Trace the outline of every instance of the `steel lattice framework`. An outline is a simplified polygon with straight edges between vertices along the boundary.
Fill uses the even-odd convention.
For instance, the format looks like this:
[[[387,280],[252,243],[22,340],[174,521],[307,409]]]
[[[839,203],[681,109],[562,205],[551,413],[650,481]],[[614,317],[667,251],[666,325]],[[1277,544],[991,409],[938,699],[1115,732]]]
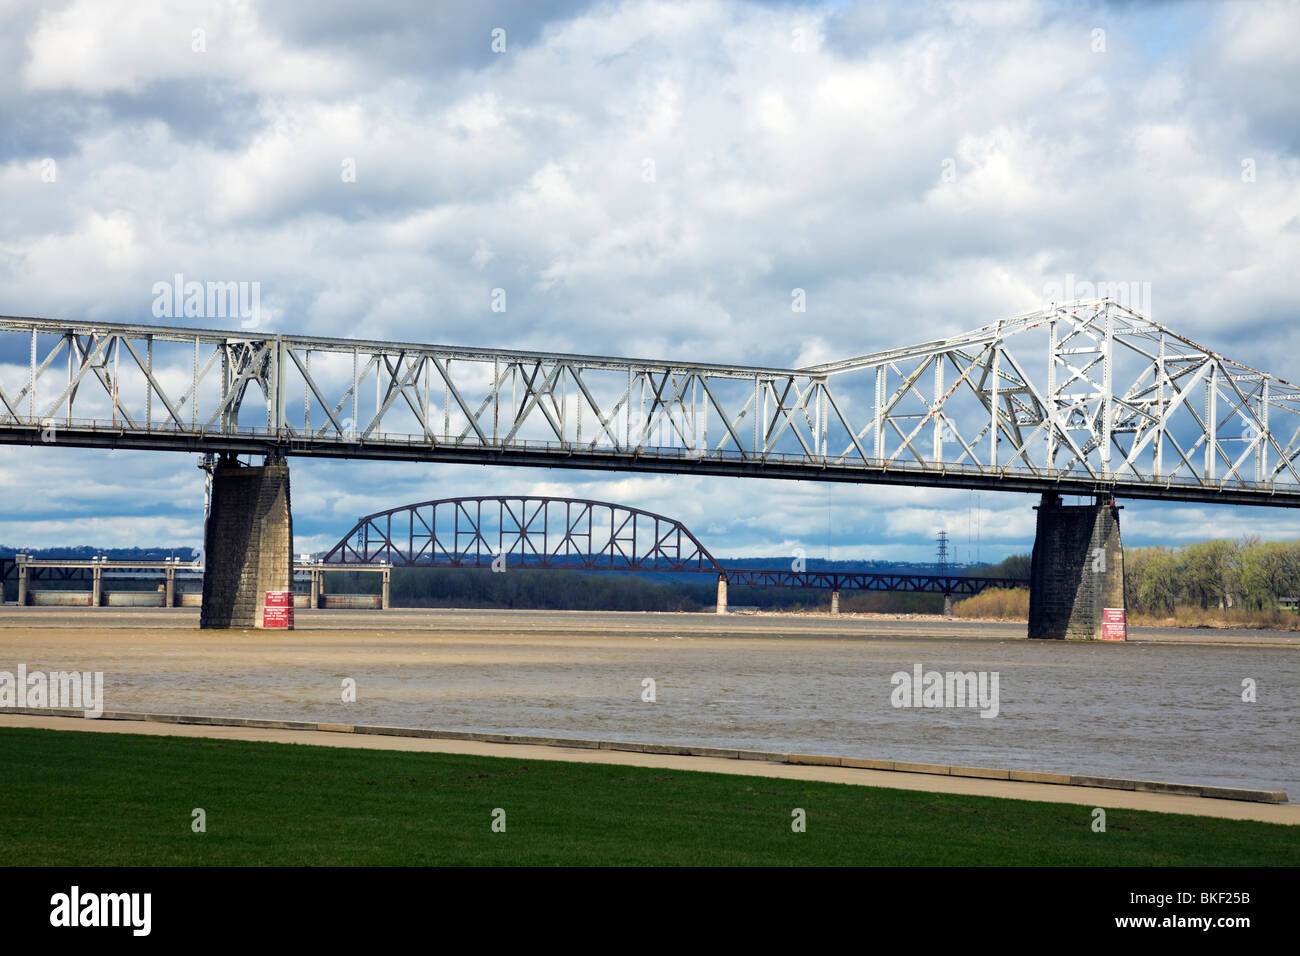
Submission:
[[[0,441],[169,450],[445,461],[908,484],[1294,506],[1300,503],[1300,390],[1286,381],[1225,358],[1112,301],[1068,304],[1002,321],[953,338],[797,370],[21,318],[0,318]]]
[[[326,564],[369,564],[386,562],[401,566],[507,567],[554,568],[652,571],[719,571],[722,567],[682,523],[650,512],[606,502],[570,498],[485,496],[444,499],[407,505],[363,517],[320,560]]]
[[[724,573],[730,586],[817,588],[838,591],[894,591],[924,593],[938,593],[962,596],[974,595],[988,588],[1007,588],[1028,587],[1029,580],[980,576],[965,576],[953,573],[930,573],[843,571],[801,571],[769,569],[728,568]]]
[[[990,587],[1018,587],[1029,582],[1018,579],[920,573],[740,568],[723,566],[683,524],[665,516],[609,502],[557,497],[470,496],[414,503],[364,516],[318,560],[323,567],[371,566],[382,563],[408,567],[506,568],[681,572],[706,572],[725,577],[730,585],[740,586],[922,592],[969,596]]]

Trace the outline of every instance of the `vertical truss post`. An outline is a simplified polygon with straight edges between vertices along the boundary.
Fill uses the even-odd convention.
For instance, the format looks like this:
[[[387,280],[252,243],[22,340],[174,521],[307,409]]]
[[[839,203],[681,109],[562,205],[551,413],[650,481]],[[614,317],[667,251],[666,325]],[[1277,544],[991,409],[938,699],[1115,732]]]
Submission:
[[[874,427],[874,454],[877,461],[884,461],[884,443],[883,412],[885,400],[885,384],[886,366],[882,364],[876,367]]]
[[[1268,455],[1269,413],[1270,393],[1268,380],[1264,379],[1262,383],[1259,423],[1256,440],[1257,444],[1255,482],[1262,482],[1267,469]]]
[[[1206,386],[1206,411],[1205,426],[1206,430],[1205,475],[1206,480],[1214,482],[1216,475],[1217,441],[1217,408],[1218,364],[1215,359],[1210,358],[1211,370]]]
[[[145,422],[146,430],[152,430],[152,419],[151,412],[153,387],[151,381],[153,366],[153,353],[154,339],[152,334],[146,336],[146,365],[147,373],[145,379]]]
[[[222,362],[221,393],[220,397],[221,417],[221,428],[223,432],[229,433],[231,424],[229,408],[226,404],[230,391],[232,370],[231,369],[230,352],[232,348],[228,345],[221,347]]]
[[[75,340],[75,335],[70,333],[64,338],[68,349],[67,364],[67,381],[68,397],[66,405],[66,423],[70,427],[72,423],[72,409],[75,392],[73,388],[73,365]]]
[[[116,428],[118,416],[120,383],[119,372],[119,360],[121,348],[121,335],[113,335],[112,340],[113,344],[112,348],[113,358],[112,389],[113,421]]]
[[[942,425],[943,421],[942,410],[944,370],[942,355],[936,355],[933,360],[934,364],[934,403],[932,412],[933,416],[933,462],[936,467],[942,463],[943,445]]]
[[[34,425],[38,424],[36,420],[36,379],[37,357],[37,331],[33,327],[30,338],[30,360],[28,386],[29,422]]]
[[[701,446],[702,452],[706,457],[709,453],[708,427],[709,417],[710,392],[707,381],[702,381],[702,389],[704,393],[702,396],[702,433]]]
[[[1057,368],[1057,321],[1054,316],[1049,322],[1049,346],[1047,366],[1047,389],[1046,394],[1049,413],[1059,413],[1060,408],[1056,386]],[[1056,424],[1049,420],[1046,430],[1046,466],[1049,471],[1055,471],[1059,437]]]
[[[282,336],[276,336],[273,341],[274,345],[271,355],[270,380],[268,384],[268,413],[272,418],[271,429],[276,438],[280,437],[285,426],[286,418],[287,390],[285,386],[285,369],[284,354],[286,346]]]
[[[691,450],[694,455],[700,451],[699,433],[699,377],[697,373],[691,373],[691,410],[690,414],[691,436]]]
[[[305,355],[304,396],[304,435],[311,436],[310,415],[310,396],[311,364],[312,349],[306,349]]]
[[[1113,314],[1109,301],[1104,305],[1105,313],[1105,334],[1103,342],[1103,375],[1101,408],[1103,413],[1100,441],[1101,445],[1100,454],[1102,474],[1108,477],[1111,473],[1111,443],[1113,412],[1112,356],[1113,346]]]
[[[191,429],[197,432],[198,414],[198,379],[200,340],[196,335],[194,342],[191,396],[192,416]]]
[[[990,423],[990,447],[989,451],[990,459],[990,467],[996,470],[999,464],[998,448],[999,436],[998,420],[999,410],[999,387],[1001,347],[1000,322],[993,343],[993,349],[990,361],[991,367],[989,399]]]
[[[826,383],[822,381],[817,384],[818,396],[818,410],[820,457],[820,461],[824,465],[826,461],[827,438],[828,424]]]
[[[1159,335],[1159,349],[1156,365],[1157,391],[1157,405],[1156,412],[1157,420],[1153,454],[1153,477],[1159,479],[1164,477],[1163,460],[1163,449],[1165,442],[1166,382],[1167,375],[1165,362],[1166,352],[1166,337],[1163,329]]]
[[[351,435],[347,436],[350,440],[359,433],[359,401],[358,397],[359,387],[359,374],[358,370],[359,356],[359,349],[354,346],[352,353],[352,379],[351,396],[352,400]]]

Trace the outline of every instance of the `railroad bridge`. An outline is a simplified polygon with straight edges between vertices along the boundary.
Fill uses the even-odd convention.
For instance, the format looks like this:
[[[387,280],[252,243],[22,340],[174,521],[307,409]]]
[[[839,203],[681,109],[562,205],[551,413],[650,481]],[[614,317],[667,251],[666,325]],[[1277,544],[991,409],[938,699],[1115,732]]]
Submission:
[[[717,613],[727,610],[728,586],[815,588],[831,591],[831,613],[838,613],[841,590],[903,591],[944,594],[946,612],[950,614],[953,596],[968,596],[990,587],[1014,587],[1028,584],[1027,580],[959,574],[942,568],[932,572],[809,570],[792,561],[788,568],[748,568],[722,564],[682,522],[665,516],[611,502],[547,496],[472,496],[413,503],[362,517],[342,538],[319,558],[318,569],[358,566],[490,568],[501,572],[509,568],[642,572],[699,573],[717,576]]]
[[[1124,614],[1118,500],[1128,498],[1292,507],[1300,503],[1300,388],[1223,356],[1113,301],[1069,303],[1002,320],[951,338],[795,369],[745,366],[17,317],[0,318],[0,442],[215,453],[203,612],[205,626],[257,626],[266,592],[290,586],[292,534],[288,460],[295,456],[438,461],[1002,490],[1041,493],[1032,577],[1030,637],[1099,639],[1109,614]],[[263,467],[239,467],[236,455],[265,455]],[[1088,502],[1066,506],[1069,494]]]
[[[785,568],[751,568],[722,564],[680,520],[610,502],[546,496],[470,496],[413,503],[362,517],[337,543],[320,555],[302,555],[294,563],[294,580],[307,582],[307,593],[295,596],[295,606],[313,608],[354,599],[369,602],[369,596],[325,596],[325,571],[352,570],[380,575],[379,609],[390,608],[391,570],[396,567],[561,570],[716,574],[718,585],[718,614],[727,611],[728,585],[829,590],[832,614],[838,613],[842,590],[897,591],[944,594],[946,612],[950,614],[954,596],[970,596],[990,587],[1027,586],[1028,580],[962,574],[943,568],[928,572],[804,569],[798,559]],[[205,578],[204,562],[177,559],[37,558],[21,554],[17,559],[0,557],[0,583],[15,583],[20,605],[29,598],[71,606],[100,607],[103,603],[169,607],[196,603],[197,593],[177,588]],[[111,585],[127,579],[160,584],[158,591],[112,591]],[[90,591],[32,591],[33,586],[50,583],[89,586]]]

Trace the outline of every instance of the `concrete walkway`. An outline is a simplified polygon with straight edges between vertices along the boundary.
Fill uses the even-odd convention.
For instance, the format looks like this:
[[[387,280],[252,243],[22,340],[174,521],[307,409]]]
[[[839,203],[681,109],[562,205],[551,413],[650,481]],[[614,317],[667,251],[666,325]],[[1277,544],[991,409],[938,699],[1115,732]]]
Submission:
[[[643,767],[786,779],[807,780],[907,790],[1005,798],[1078,805],[1085,808],[1128,809],[1300,825],[1300,805],[1257,803],[1145,792],[892,771],[793,764],[715,757],[641,753],[548,745],[504,744],[452,739],[404,737],[320,731],[167,723],[142,720],[119,721],[0,712],[0,727],[26,727],[97,733],[117,733],[299,744],[379,750],[426,752]]]

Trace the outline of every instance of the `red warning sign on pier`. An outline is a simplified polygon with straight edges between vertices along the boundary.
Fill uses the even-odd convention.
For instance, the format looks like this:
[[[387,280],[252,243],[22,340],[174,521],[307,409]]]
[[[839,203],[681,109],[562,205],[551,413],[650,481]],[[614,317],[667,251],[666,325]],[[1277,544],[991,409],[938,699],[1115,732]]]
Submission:
[[[1126,641],[1126,611],[1122,608],[1103,608],[1102,640],[1117,641]]]
[[[291,591],[267,591],[265,597],[262,628],[267,629],[292,629],[294,625],[294,618],[293,595]]]

